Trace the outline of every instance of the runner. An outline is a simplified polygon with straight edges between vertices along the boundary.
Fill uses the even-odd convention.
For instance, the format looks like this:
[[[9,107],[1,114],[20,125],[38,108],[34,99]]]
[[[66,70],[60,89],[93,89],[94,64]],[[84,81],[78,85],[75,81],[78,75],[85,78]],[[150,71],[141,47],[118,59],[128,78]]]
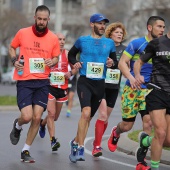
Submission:
[[[159,170],[159,165],[161,157],[162,151],[162,146],[169,147],[170,145],[170,130],[169,132],[170,126],[170,64],[169,66],[170,60],[170,30],[166,35],[154,40],[150,42],[146,48],[145,53],[141,55],[140,59],[135,62],[134,69],[135,77],[137,81],[134,85],[139,88],[141,84],[147,82],[140,73],[141,66],[149,60],[152,59],[153,63],[153,68],[150,83],[146,86],[152,90],[146,97],[146,106],[150,114],[153,123],[154,129],[154,137],[150,136],[146,133],[142,131],[139,135],[140,141],[140,147],[138,150],[137,159],[143,161],[146,155],[146,152],[141,152],[141,150],[148,150],[148,148],[151,144],[151,170]]]
[[[118,141],[121,133],[129,131],[133,126],[138,112],[140,113],[142,118],[143,124],[143,129],[146,133],[150,135],[151,134],[152,124],[149,113],[146,109],[145,96],[149,91],[144,84],[141,89],[142,90],[136,90],[133,84],[136,81],[134,77],[133,67],[134,63],[144,51],[149,41],[157,37],[158,37],[162,36],[164,31],[165,27],[164,19],[158,16],[152,16],[148,19],[147,24],[148,35],[147,36],[136,39],[129,43],[129,44],[123,54],[119,62],[119,68],[124,76],[128,79],[125,86],[123,91],[121,104],[122,120],[117,126],[113,127],[111,134],[108,141],[108,146],[109,150],[113,152],[116,150]],[[150,80],[150,76],[152,71],[152,63],[153,62],[149,61],[142,67],[141,73],[145,78],[146,83]],[[138,163],[137,168],[145,167],[149,169],[145,161],[144,161],[139,164]],[[130,72],[128,66],[129,60],[130,62]],[[146,152],[146,150],[142,150],[142,152]]]
[[[17,80],[17,102],[21,115],[15,119],[12,130],[10,134],[10,139],[12,144],[15,145],[19,142],[22,125],[27,124],[30,122],[30,126],[27,135],[26,141],[21,153],[21,161],[28,162],[35,162],[35,159],[31,157],[29,151],[32,144],[37,134],[42,114],[46,109],[48,98],[48,89],[49,83],[48,76],[50,72],[50,68],[55,65],[58,61],[58,57],[60,53],[60,49],[58,40],[57,36],[50,31],[47,27],[48,23],[50,14],[50,10],[46,6],[42,5],[36,8],[35,15],[35,24],[31,27],[20,29],[12,41],[10,45],[9,52],[13,65],[15,66],[14,79]],[[19,60],[23,55],[24,59],[24,66],[20,64],[16,55],[16,48],[20,48]],[[23,71],[23,75],[18,75],[18,71]]]
[[[46,119],[42,119],[40,125],[39,134],[41,138],[44,138],[45,134],[45,127],[47,123],[47,125],[51,143],[51,147],[52,151],[57,151],[60,146],[60,144],[57,140],[55,136],[55,122],[53,121],[57,121],[59,117],[64,101],[65,103],[68,99],[68,79],[73,75],[77,73],[78,72],[74,69],[70,71],[69,70],[69,65],[67,55],[68,57],[68,52],[65,48],[64,50],[65,41],[65,37],[63,34],[59,33],[58,32],[57,36],[59,40],[61,55],[60,53],[58,64],[51,68],[50,79],[49,93],[48,100],[47,108],[48,114],[45,118]]]
[[[73,106],[74,97],[76,89],[77,83],[77,75],[74,75],[70,77],[68,85],[68,95],[67,110],[66,117],[70,117],[71,115],[71,110]]]
[[[106,129],[108,124],[108,120],[111,113],[115,105],[119,90],[120,86],[121,76],[120,70],[116,68],[117,69],[109,69],[111,68],[107,69],[108,73],[105,80],[105,93],[104,98],[103,98],[99,108],[99,115],[95,125],[95,138],[93,143],[93,147],[92,154],[94,157],[98,157],[102,155],[102,151],[101,144],[102,137]],[[105,32],[105,36],[114,40],[116,48],[116,52],[117,60],[119,61],[122,54],[125,48],[125,47],[122,43],[122,42],[125,38],[127,33],[123,24],[119,22],[115,22],[115,23],[110,24],[107,28]]]
[[[80,102],[81,108],[81,117],[78,123],[78,128],[76,137],[70,142],[71,149],[71,153],[69,156],[71,162],[81,161],[85,161],[84,150],[84,142],[88,129],[91,120],[98,108],[101,102],[102,98],[104,94],[104,81],[106,74],[106,67],[117,68],[117,62],[114,42],[110,39],[101,36],[105,33],[106,24],[110,21],[102,14],[95,14],[90,17],[90,24],[92,31],[91,35],[86,36],[82,36],[76,41],[74,45],[69,52],[68,56],[70,63],[72,63],[74,68],[79,69],[80,76],[77,83],[77,91]],[[76,60],[76,56],[80,51],[80,62]]]

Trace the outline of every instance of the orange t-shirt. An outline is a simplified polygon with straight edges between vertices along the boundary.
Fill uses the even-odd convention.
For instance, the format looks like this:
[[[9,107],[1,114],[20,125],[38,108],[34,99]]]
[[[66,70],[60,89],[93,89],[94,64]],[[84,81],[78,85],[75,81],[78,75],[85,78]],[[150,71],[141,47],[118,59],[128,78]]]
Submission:
[[[67,51],[65,50],[64,49],[59,57],[58,63],[53,67],[52,66],[51,70],[50,85],[57,88],[66,89],[68,88],[68,79],[64,78],[65,73],[69,72],[68,71],[68,68],[69,64],[67,56]]]
[[[19,60],[22,55],[24,56],[24,64],[23,75],[19,76],[16,69],[15,69],[13,78],[16,80],[21,80],[40,79],[47,79],[49,75],[50,71],[50,68],[44,64],[44,59],[51,58],[59,56],[60,52],[60,48],[58,39],[56,35],[49,30],[48,29],[48,33],[44,36],[42,37],[38,37],[33,33],[32,28],[33,27],[28,27],[19,30],[12,41],[11,44],[12,47],[15,48],[19,47],[20,49]]]

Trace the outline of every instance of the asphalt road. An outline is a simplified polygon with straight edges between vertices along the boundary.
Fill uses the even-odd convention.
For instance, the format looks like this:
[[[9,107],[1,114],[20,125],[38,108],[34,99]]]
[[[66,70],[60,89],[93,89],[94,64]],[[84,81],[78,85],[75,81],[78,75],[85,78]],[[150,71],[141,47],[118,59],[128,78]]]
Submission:
[[[85,151],[86,161],[84,162],[71,163],[68,157],[70,152],[69,141],[74,138],[76,133],[77,127],[77,123],[79,119],[80,115],[80,108],[78,104],[73,108],[72,113],[70,118],[66,118],[66,107],[64,106],[59,119],[56,123],[56,135],[61,144],[61,146],[56,153],[52,153],[50,143],[48,132],[45,137],[46,138],[41,139],[38,134],[30,150],[31,156],[35,158],[36,162],[32,164],[20,162],[20,156],[21,150],[25,142],[27,132],[29,125],[23,126],[23,130],[21,134],[21,138],[18,144],[14,146],[10,143],[9,136],[12,127],[13,121],[19,114],[19,111],[14,110],[10,111],[0,111],[0,127],[1,131],[0,150],[0,170],[48,170],[88,170],[130,170],[135,169],[136,164],[136,160],[134,156],[130,155],[117,151],[113,153],[109,152],[106,145],[106,140],[110,132],[111,128],[115,125],[121,120],[120,109],[120,97],[110,118],[108,127],[105,134],[105,137],[102,144],[103,150],[103,156],[99,158],[94,158],[91,156],[92,144],[94,136],[94,126],[97,115],[95,116],[91,122],[85,143]],[[141,128],[141,121],[139,116],[133,130]],[[13,92],[12,88],[15,89],[15,85],[11,87],[6,86],[5,91],[11,91]],[[161,170],[169,170],[169,166],[161,165]],[[2,89],[0,86],[0,95]],[[47,113],[45,112],[43,118]],[[77,97],[74,98],[77,100]]]

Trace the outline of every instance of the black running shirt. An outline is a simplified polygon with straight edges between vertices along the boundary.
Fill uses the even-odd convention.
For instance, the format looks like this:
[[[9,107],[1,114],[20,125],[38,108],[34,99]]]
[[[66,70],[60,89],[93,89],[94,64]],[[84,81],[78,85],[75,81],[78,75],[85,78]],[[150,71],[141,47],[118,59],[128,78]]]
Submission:
[[[125,50],[126,46],[125,46],[122,44],[118,45],[120,46],[116,46],[116,55],[117,61],[119,61],[121,57],[124,50]],[[117,84],[105,83],[105,88],[114,89],[119,89],[120,88],[120,84],[122,73],[120,76],[119,83]],[[119,67],[115,68],[118,69],[118,68]]]
[[[168,35],[165,35],[155,39],[151,41],[150,41],[145,50],[145,54],[142,54],[140,57],[143,62],[147,62],[148,60],[152,58],[153,68],[151,76],[150,82],[160,87],[169,94],[170,94],[170,39],[166,36]]]

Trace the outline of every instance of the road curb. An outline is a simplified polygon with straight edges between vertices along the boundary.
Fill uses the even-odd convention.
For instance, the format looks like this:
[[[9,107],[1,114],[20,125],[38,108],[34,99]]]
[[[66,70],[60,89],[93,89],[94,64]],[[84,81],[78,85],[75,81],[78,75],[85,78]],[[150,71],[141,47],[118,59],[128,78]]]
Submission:
[[[0,111],[15,111],[19,110],[18,106],[17,105],[13,106],[10,105],[6,106],[0,106]],[[73,103],[73,107],[77,106],[80,104],[78,103],[80,102],[76,101],[74,102]],[[63,108],[66,107],[68,107],[64,104],[63,103]]]
[[[17,111],[18,110],[18,106],[0,106],[0,111]]]
[[[130,138],[129,140],[128,133],[122,133],[118,143],[118,146],[117,150],[125,153],[129,155],[131,155],[135,156],[136,149],[139,147],[139,143],[136,142],[131,140]],[[166,150],[163,149],[161,158],[160,163],[168,165],[170,165],[170,151]],[[104,146],[106,150],[108,150],[107,143],[109,135],[108,137],[104,137],[103,140]],[[151,159],[150,154],[150,149],[147,154],[146,159],[149,160]]]

